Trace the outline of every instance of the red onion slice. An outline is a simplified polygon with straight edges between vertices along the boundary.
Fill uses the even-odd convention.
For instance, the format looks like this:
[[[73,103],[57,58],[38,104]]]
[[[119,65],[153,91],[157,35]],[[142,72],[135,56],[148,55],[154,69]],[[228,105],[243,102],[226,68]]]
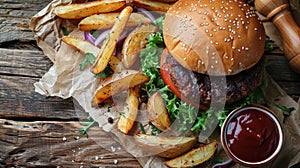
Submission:
[[[109,30],[103,31],[96,39],[94,44],[97,46],[101,46],[101,44],[106,38],[109,34],[110,32],[110,28]],[[123,32],[119,38],[117,42],[118,43],[126,38],[127,34],[126,30],[124,31]]]
[[[226,161],[221,163],[218,163],[212,166],[214,167],[211,168],[227,168],[233,164],[234,163],[232,159],[230,159]]]
[[[91,34],[90,32],[86,31],[85,30],[84,35],[85,40],[89,41],[90,43],[95,44],[95,39]]]
[[[152,13],[147,10],[143,8],[138,8],[137,11],[140,12],[150,19],[152,22],[156,20],[155,17],[151,14]]]
[[[110,31],[110,28],[109,30],[103,31],[96,39],[94,45],[96,46],[100,46],[100,44],[104,41],[102,40],[106,40],[104,39],[109,35]]]

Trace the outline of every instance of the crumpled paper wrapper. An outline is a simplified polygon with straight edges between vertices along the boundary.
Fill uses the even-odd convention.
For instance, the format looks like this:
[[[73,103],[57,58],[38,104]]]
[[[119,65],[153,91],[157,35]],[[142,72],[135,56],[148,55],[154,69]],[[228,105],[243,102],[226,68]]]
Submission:
[[[107,112],[107,106],[100,109],[95,109],[91,107],[91,100],[93,93],[99,82],[90,71],[90,67],[86,67],[83,71],[79,71],[79,65],[84,59],[84,55],[61,42],[62,32],[60,27],[62,26],[68,29],[72,36],[83,38],[83,33],[77,30],[77,26],[78,20],[66,20],[58,18],[53,12],[55,6],[62,4],[68,4],[74,2],[81,2],[78,0],[54,0],[41,11],[34,16],[30,23],[30,27],[33,31],[38,45],[43,51],[46,56],[53,62],[53,65],[40,81],[34,84],[36,92],[46,96],[57,96],[65,99],[71,97],[96,121],[102,129],[114,135],[114,139],[122,145],[129,153],[137,158],[142,167],[155,167],[153,168],[165,167],[164,163],[165,159],[156,156],[152,156],[137,148],[132,138],[125,135],[116,130],[113,124],[108,123],[109,116],[115,120],[119,117],[119,113]],[[300,162],[300,113],[299,106],[300,102],[296,102],[291,98],[269,77],[268,80],[268,87],[264,90],[267,95],[267,105],[278,114],[281,120],[283,120],[283,112],[275,106],[278,104],[288,107],[294,107],[297,109],[292,112],[291,116],[286,119],[284,125],[285,142],[281,152],[277,159],[265,167],[283,168],[290,167]],[[274,29],[271,23],[266,26],[267,33],[280,45],[280,37]],[[117,106],[111,107],[111,111],[121,111],[124,98],[122,95],[113,99]],[[217,155],[224,159],[228,159],[222,148],[220,144]],[[219,141],[219,132],[215,131],[209,139]],[[243,167],[240,165],[236,164],[232,167]]]

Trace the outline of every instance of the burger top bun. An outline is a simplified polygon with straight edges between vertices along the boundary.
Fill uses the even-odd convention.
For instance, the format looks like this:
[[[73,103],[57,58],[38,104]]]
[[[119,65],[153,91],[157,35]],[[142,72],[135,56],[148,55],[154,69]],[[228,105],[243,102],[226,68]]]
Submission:
[[[260,59],[264,53],[265,39],[266,37],[264,28],[255,12],[251,7],[242,0],[179,0],[170,8],[166,14],[163,30],[164,41],[168,50],[177,61],[186,68],[196,72],[206,74],[218,76],[219,75],[232,75],[249,68],[256,64]]]

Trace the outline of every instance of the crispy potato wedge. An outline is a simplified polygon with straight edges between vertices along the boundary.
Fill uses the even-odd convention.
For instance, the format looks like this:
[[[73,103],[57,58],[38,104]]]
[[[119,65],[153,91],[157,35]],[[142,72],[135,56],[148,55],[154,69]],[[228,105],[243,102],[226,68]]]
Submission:
[[[76,37],[68,36],[64,36],[62,39],[62,41],[75,49],[76,49],[86,54],[86,53],[90,53],[96,56],[100,51],[100,49],[96,46],[87,41]],[[112,56],[109,62],[110,66],[114,72],[118,72],[125,69],[125,68],[120,60],[116,56]]]
[[[100,14],[94,15],[87,17],[80,21],[79,25],[78,25],[80,30],[85,31],[98,30],[111,28],[115,22],[115,20],[119,15],[119,13],[106,13],[104,14]],[[138,13],[132,13],[126,25],[127,26],[132,27],[137,26],[141,24],[150,24],[151,22],[151,20],[143,15]]]
[[[92,107],[96,107],[103,102],[114,95],[117,94],[126,89],[132,88],[138,85],[148,82],[149,80],[148,76],[138,71],[134,70],[122,70],[124,71],[117,72],[107,78],[101,82],[100,82],[98,87],[95,92],[92,101]]]
[[[197,137],[176,137],[156,136],[144,134],[138,134],[134,136],[134,138],[137,144],[144,149],[144,150],[162,157],[169,158],[173,158],[178,156],[188,151],[195,145],[197,141]]]
[[[187,153],[178,157],[164,163],[169,167],[181,167],[179,168],[186,167],[193,167],[202,163],[203,163],[211,158],[214,154],[217,148],[218,144],[216,141],[214,141],[210,143],[203,146],[197,147],[199,148],[194,149]]]
[[[78,19],[86,17],[94,14],[111,12],[120,9],[125,6],[126,2],[125,0],[104,0],[100,1],[96,1],[81,3],[74,4],[62,5],[55,7],[54,12],[56,15],[62,18],[69,19]]]
[[[147,43],[147,40],[151,34],[158,31],[158,27],[149,24],[147,25],[141,25],[141,26],[136,28],[128,35],[123,44],[122,51],[122,61],[125,67],[130,69],[137,59],[138,56],[141,50],[146,47]]]
[[[133,0],[133,4],[139,7],[141,7],[152,11],[156,11],[167,12],[168,10],[172,5],[171,3],[160,2],[156,1],[148,0]]]
[[[124,109],[124,113],[122,114],[121,115],[118,121],[117,128],[123,133],[127,135],[133,126],[138,113],[139,101],[140,86],[136,86],[134,87],[129,89],[128,98],[127,96],[126,102],[127,106]]]
[[[100,51],[97,55],[96,61],[95,62],[92,67],[91,71],[95,74],[99,74],[99,73],[103,72],[107,65],[112,55],[114,50],[116,47],[117,41],[121,35],[124,29],[132,11],[133,10],[131,6],[128,6],[122,10],[119,16],[115,21],[115,23],[112,28],[110,32],[110,34],[101,47]]]
[[[166,130],[170,127],[171,123],[169,118],[167,109],[166,108],[165,103],[159,92],[156,92],[149,98],[147,103],[146,110],[148,114],[150,120],[152,124],[162,131]]]

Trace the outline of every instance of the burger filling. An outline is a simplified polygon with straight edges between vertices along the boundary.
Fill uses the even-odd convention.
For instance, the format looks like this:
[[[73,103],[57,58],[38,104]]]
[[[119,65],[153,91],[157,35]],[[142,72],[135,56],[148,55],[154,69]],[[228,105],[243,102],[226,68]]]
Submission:
[[[170,74],[172,82],[183,96],[188,98],[195,103],[199,103],[210,107],[210,104],[213,94],[217,95],[221,95],[223,93],[219,93],[223,90],[222,82],[216,82],[212,83],[210,79],[211,76],[204,74],[193,72],[187,69],[182,66],[172,57],[170,53],[168,53],[164,56],[166,57],[163,68]],[[262,83],[264,68],[264,63],[263,59],[253,67],[249,69],[235,75],[223,77],[213,77],[216,78],[220,78],[216,80],[226,80],[226,95],[226,104],[230,104],[235,102],[244,98],[256,89]],[[214,88],[214,92],[212,92],[212,88]]]

